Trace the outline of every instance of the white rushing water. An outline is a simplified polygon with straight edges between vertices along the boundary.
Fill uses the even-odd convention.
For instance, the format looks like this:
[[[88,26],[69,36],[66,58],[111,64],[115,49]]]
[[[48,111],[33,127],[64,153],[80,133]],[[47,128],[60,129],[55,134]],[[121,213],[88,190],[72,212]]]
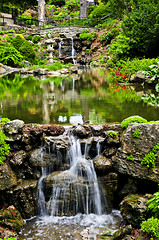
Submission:
[[[59,43],[59,57],[63,56],[62,55],[61,47],[63,42],[63,41],[62,37]]]
[[[74,47],[73,37],[71,37],[72,47],[72,54],[73,64],[77,64],[77,62],[74,58],[77,54]]]
[[[48,175],[47,168],[42,168],[42,174],[38,184],[39,210],[40,217],[30,221],[25,229],[21,234],[19,240],[33,240],[54,239],[52,240],[78,239],[76,240],[83,239],[84,234],[88,235],[88,239],[97,239],[97,236],[104,232],[109,231],[113,232],[118,229],[122,219],[119,211],[115,210],[108,214],[107,212],[108,206],[107,202],[100,189],[97,178],[96,173],[94,169],[93,160],[87,159],[88,154],[90,149],[90,145],[85,144],[82,155],[80,140],[71,135],[69,136],[70,142],[70,149],[68,153],[70,164],[70,168],[56,175],[54,182],[51,196],[48,202],[46,204],[46,199],[43,182],[43,179]],[[100,154],[100,144],[97,144],[97,154]]]

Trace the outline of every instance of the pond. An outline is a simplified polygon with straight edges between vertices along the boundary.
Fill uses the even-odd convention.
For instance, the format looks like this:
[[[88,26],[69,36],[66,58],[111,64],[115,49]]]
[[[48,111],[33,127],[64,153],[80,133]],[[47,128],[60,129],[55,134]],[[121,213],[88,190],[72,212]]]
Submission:
[[[143,86],[126,86],[116,89],[110,87],[106,80],[106,73],[103,71],[92,70],[87,70],[78,78],[58,77],[41,80],[32,76],[24,77],[19,74],[6,76],[0,78],[0,117],[7,117],[12,120],[15,119],[20,119],[27,123],[33,123],[46,124],[50,123],[59,124],[71,124],[82,123],[88,120],[93,124],[100,124],[105,123],[120,122],[125,118],[134,115],[139,115],[149,120],[158,120],[159,112],[159,108],[152,104],[152,106],[142,100],[142,95],[146,93],[147,91]],[[152,91],[148,90],[148,93]]]

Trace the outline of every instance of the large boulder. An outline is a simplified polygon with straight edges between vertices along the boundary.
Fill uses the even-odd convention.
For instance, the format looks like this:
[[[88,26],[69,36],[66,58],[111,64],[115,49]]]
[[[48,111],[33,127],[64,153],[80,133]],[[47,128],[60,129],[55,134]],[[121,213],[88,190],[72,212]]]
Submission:
[[[11,121],[10,121],[4,124],[3,128],[6,133],[9,134],[16,134],[20,131],[21,131],[24,125],[24,122],[21,120],[17,120],[19,119]]]
[[[147,202],[152,196],[151,194],[146,194],[145,196],[135,195],[131,194],[133,195],[130,195],[126,196],[120,204],[120,210],[124,220],[126,221],[126,223],[130,224],[135,227],[136,227],[140,226],[141,222],[145,220],[146,220],[147,214],[148,205],[146,204]]]
[[[159,183],[159,151],[155,158],[156,158],[155,163],[155,167],[152,167],[151,162],[148,166],[141,164],[142,160],[145,156],[147,154],[151,152],[154,146],[156,146],[159,142],[159,123],[154,123],[150,124],[146,123],[134,123],[129,125],[129,126],[126,130],[123,136],[121,149],[120,147],[117,152],[116,157],[113,157],[114,168],[115,167],[117,171],[123,174],[129,175],[136,178],[150,180]]]
[[[4,163],[3,165],[0,165],[0,190],[6,190],[16,185],[17,185],[17,178],[15,174],[8,163]]]

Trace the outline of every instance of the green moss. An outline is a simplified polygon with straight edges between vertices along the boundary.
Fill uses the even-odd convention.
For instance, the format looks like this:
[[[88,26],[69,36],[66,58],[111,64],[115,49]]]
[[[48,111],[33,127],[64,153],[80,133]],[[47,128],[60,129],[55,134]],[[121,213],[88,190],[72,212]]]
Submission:
[[[140,129],[136,129],[133,133],[133,137],[135,138],[139,138],[141,131]]]
[[[117,132],[111,131],[110,131],[108,135],[112,137],[112,138],[116,138],[115,137],[117,134]]]
[[[121,122],[121,126],[122,128],[126,128],[129,124],[134,122],[139,123],[147,123],[147,120],[143,118],[140,116],[133,116],[125,119]]]
[[[147,220],[142,222],[141,225],[141,229],[142,231],[147,233],[151,235],[150,236],[152,237],[153,240],[153,237],[157,237],[155,238],[159,239],[159,219],[152,217]]]
[[[134,161],[133,155],[131,153],[130,156],[129,156],[125,159],[132,161]]]

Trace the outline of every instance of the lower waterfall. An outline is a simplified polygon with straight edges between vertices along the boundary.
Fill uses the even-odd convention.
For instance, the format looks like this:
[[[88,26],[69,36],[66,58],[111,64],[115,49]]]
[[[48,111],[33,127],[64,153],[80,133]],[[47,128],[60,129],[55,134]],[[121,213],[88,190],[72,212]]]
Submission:
[[[121,216],[119,210],[114,210],[110,211],[107,201],[98,183],[97,176],[94,167],[93,160],[88,157],[88,154],[90,150],[90,145],[85,144],[84,148],[81,151],[81,146],[80,139],[76,138],[72,134],[68,134],[70,146],[67,152],[67,169],[62,171],[50,171],[53,167],[50,168],[42,167],[42,174],[38,184],[38,189],[39,217],[30,221],[27,226],[28,228],[28,232],[26,228],[21,234],[19,239],[39,240],[46,239],[60,240],[71,239],[96,239],[97,235],[109,230],[113,233],[117,229],[121,223]],[[55,149],[55,142],[50,148],[49,152],[53,152]],[[98,142],[97,147],[97,156],[100,152],[100,145]],[[46,186],[52,186],[52,190],[48,190]],[[59,158],[61,163],[61,156],[58,151]],[[47,151],[44,147],[42,151]],[[89,238],[84,238],[85,234]]]

